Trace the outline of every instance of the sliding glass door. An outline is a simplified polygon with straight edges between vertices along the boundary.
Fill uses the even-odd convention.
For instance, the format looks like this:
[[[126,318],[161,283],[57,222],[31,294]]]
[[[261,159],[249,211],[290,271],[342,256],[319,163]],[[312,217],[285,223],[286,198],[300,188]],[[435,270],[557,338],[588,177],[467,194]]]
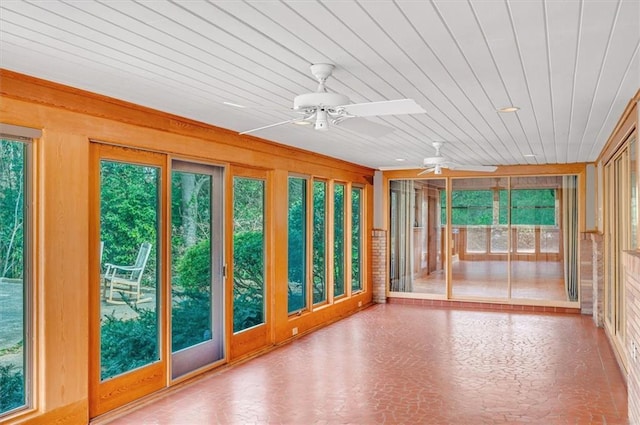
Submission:
[[[90,417],[97,416],[168,386],[174,381],[225,359],[225,344],[224,227],[223,168],[175,160],[171,162],[167,155],[101,144],[92,143],[92,159],[96,172],[91,186],[94,196],[92,200],[91,245],[94,249],[91,278],[90,331]]]
[[[625,313],[625,276],[622,263],[623,251],[638,248],[638,239],[637,222],[638,218],[637,169],[637,139],[632,139],[605,165],[605,178],[607,189],[605,193],[605,245],[606,249],[605,270],[605,325],[618,349],[618,353],[623,353],[622,358],[623,363],[627,363],[625,337],[626,320]]]
[[[446,179],[430,179],[428,180],[415,180],[391,181],[390,189],[390,291],[411,292],[446,296],[446,258],[445,254],[446,232]]]
[[[509,297],[508,278],[508,257],[510,242],[508,215],[508,182],[506,178],[476,178],[472,179],[454,179],[452,184],[451,203],[452,259],[452,297],[473,297],[495,299],[505,299]]]
[[[578,302],[578,175],[557,176],[449,178],[390,180],[389,185],[389,239],[390,249],[389,288],[391,293],[408,293],[421,294],[427,298],[477,300],[563,306]]]

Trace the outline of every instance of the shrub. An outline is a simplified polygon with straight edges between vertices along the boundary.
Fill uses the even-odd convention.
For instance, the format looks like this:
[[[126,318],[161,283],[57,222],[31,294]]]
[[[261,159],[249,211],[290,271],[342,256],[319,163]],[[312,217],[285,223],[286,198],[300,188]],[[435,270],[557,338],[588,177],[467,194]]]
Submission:
[[[191,290],[178,294],[174,294],[174,297],[180,297],[179,301],[173,303],[172,314],[172,351],[177,351],[204,341],[209,339],[211,335],[210,296],[210,292],[199,292]]]
[[[211,279],[211,248],[209,239],[203,239],[195,245],[187,249],[178,262],[177,269],[176,283],[188,292],[208,292]]]
[[[16,408],[25,404],[24,389],[24,377],[22,372],[20,369],[16,370],[17,369],[15,365],[0,365],[0,394],[2,395],[0,398],[0,412],[5,412]]]
[[[158,333],[158,326],[155,311],[148,309],[141,309],[134,305],[129,306],[138,313],[138,317],[133,319],[121,319],[112,314],[104,316],[101,328],[101,378],[106,379],[145,365],[158,359],[157,341]]]
[[[263,298],[264,278],[264,237],[262,232],[245,232],[234,235],[234,273],[233,304],[234,331],[239,331],[262,323],[264,319],[264,302]]]

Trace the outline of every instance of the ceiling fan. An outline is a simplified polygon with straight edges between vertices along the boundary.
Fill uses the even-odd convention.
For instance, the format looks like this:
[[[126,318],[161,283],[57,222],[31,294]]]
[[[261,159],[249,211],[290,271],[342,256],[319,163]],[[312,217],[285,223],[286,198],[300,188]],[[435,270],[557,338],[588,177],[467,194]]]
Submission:
[[[325,83],[332,74],[335,66],[331,64],[322,63],[310,65],[311,72],[319,82],[316,92],[302,94],[295,97],[293,103],[293,110],[301,116],[284,121],[240,132],[240,134],[249,134],[265,129],[289,123],[303,124],[313,124],[315,130],[324,131],[329,130],[329,124],[336,125],[358,132],[376,137],[380,137],[391,132],[393,128],[372,122],[361,117],[407,114],[423,113],[427,112],[412,99],[407,99],[351,104],[349,98],[343,94],[328,92]]]
[[[452,162],[441,154],[441,149],[444,144],[441,140],[433,143],[432,144],[436,151],[435,156],[424,158],[423,163],[425,170],[421,171],[418,175],[422,175],[427,173],[434,172],[434,174],[441,174],[443,168],[454,170],[474,171],[481,172],[494,172],[497,168],[496,166],[478,165],[460,164]]]

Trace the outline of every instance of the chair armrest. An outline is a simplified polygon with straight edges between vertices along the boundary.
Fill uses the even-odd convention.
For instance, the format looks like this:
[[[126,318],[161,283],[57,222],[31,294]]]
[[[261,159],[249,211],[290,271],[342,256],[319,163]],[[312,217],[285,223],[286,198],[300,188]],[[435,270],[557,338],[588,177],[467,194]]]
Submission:
[[[106,267],[104,277],[107,278],[113,278],[116,273],[116,271],[131,272],[140,270],[144,270],[143,269],[142,267],[128,266],[115,265],[110,263],[106,263],[105,266]]]

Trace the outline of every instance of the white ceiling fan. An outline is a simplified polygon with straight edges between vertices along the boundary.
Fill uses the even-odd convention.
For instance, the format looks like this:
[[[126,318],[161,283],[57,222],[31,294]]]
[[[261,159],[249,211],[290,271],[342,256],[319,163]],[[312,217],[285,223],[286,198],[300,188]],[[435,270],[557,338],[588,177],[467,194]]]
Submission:
[[[441,154],[441,149],[444,144],[441,140],[433,143],[432,144],[436,151],[435,156],[424,158],[423,163],[425,170],[421,171],[418,175],[422,175],[427,173],[434,172],[434,174],[441,174],[443,168],[454,170],[474,171],[481,172],[493,172],[497,170],[496,166],[462,164],[459,164],[451,161]]]
[[[302,94],[295,97],[293,103],[293,110],[301,116],[284,121],[240,132],[240,134],[246,134],[289,123],[304,124],[313,124],[315,130],[324,131],[329,130],[329,124],[338,125],[347,129],[376,137],[380,137],[391,132],[393,128],[372,122],[362,117],[406,114],[425,113],[426,111],[412,99],[407,99],[351,104],[347,96],[337,93],[328,92],[325,85],[327,79],[331,76],[335,66],[331,64],[322,63],[311,65],[311,72],[319,82],[316,92]]]

